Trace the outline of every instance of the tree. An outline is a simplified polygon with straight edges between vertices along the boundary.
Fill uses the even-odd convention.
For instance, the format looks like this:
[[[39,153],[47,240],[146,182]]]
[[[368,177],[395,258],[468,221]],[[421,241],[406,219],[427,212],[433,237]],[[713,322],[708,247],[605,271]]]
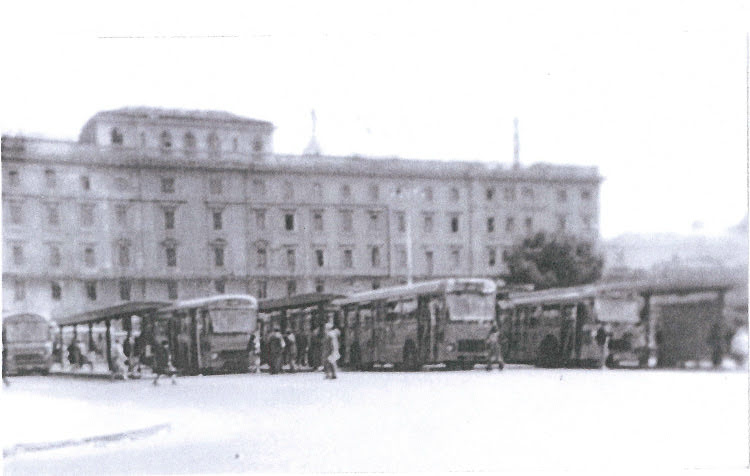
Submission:
[[[525,283],[534,284],[537,289],[578,285],[594,282],[601,277],[603,265],[603,257],[594,250],[592,243],[569,236],[557,235],[549,236],[542,231],[526,239],[514,246],[506,257],[509,273],[508,282],[516,284]]]

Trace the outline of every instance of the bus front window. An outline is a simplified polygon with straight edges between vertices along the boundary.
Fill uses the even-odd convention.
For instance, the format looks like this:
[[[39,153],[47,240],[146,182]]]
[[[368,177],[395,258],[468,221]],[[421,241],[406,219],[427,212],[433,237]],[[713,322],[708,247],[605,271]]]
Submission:
[[[45,341],[50,338],[49,324],[37,322],[17,322],[15,323],[10,323],[5,325],[6,338],[8,342],[36,342]]]
[[[449,293],[446,298],[450,321],[490,321],[494,319],[495,315],[495,302],[494,295],[490,294],[464,293]]]
[[[246,333],[253,332],[255,323],[255,311],[248,309],[224,309],[220,310],[210,310],[210,316],[213,333]]]

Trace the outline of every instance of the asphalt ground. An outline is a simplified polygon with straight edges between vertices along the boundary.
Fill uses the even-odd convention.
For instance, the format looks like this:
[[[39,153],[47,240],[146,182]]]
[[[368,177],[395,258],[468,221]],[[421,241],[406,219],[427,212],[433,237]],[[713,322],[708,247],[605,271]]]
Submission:
[[[535,470],[591,470],[596,471],[742,468],[748,465],[748,374],[736,371],[590,370],[556,370],[509,366],[504,371],[342,372],[337,380],[324,380],[322,373],[182,377],[172,386],[166,378],[156,387],[148,380],[116,381],[47,377],[17,377],[3,392],[4,449],[17,448],[5,454],[5,474],[144,474],[268,472],[368,472]],[[79,442],[54,449],[27,450],[20,446],[55,441]],[[153,434],[128,437],[128,433],[159,427]],[[124,437],[105,439],[118,433]]]

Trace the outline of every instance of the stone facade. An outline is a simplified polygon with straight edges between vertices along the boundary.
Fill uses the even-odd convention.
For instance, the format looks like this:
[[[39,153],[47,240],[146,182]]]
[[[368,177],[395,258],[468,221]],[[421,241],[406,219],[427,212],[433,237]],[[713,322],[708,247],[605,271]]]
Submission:
[[[536,164],[528,167],[506,167],[500,164],[310,155],[291,156],[272,153],[273,124],[218,112],[130,108],[98,113],[84,126],[78,142],[7,136],[2,141],[3,197],[3,310],[9,312],[25,310],[53,316],[130,300],[168,300],[222,292],[274,297],[317,290],[342,293],[405,282],[407,274],[407,235],[410,228],[414,280],[453,276],[501,277],[505,271],[503,252],[524,235],[541,230],[563,231],[598,241],[599,189],[601,179],[596,168]]]

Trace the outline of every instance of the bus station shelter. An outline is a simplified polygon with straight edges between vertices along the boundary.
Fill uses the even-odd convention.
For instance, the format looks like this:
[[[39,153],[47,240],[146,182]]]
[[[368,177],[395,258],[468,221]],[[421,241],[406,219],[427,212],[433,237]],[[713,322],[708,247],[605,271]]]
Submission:
[[[267,319],[268,323],[278,324],[282,332],[288,327],[292,327],[291,322],[291,315],[312,309],[312,319],[313,327],[317,327],[323,322],[320,322],[325,312],[326,306],[335,299],[343,297],[342,295],[326,293],[305,293],[282,298],[263,299],[258,301],[258,312],[263,315]]]
[[[171,304],[170,302],[160,301],[133,301],[116,305],[92,310],[72,315],[60,317],[54,320],[60,329],[59,340],[60,338],[61,360],[64,352],[63,331],[65,327],[72,327],[74,339],[78,338],[78,325],[88,326],[88,334],[89,342],[93,342],[93,325],[105,323],[105,334],[106,356],[108,368],[112,370],[112,333],[111,326],[113,321],[122,320],[123,326],[127,333],[127,338],[130,339],[132,330],[132,316],[138,316],[142,317]]]

